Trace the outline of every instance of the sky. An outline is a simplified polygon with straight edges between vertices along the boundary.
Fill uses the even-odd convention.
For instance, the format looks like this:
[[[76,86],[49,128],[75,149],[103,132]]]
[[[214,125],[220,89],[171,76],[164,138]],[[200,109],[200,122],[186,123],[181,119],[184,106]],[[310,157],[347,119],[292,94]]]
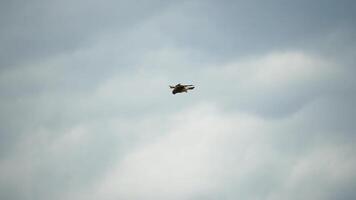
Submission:
[[[269,0],[188,0],[184,1],[142,0],[129,1],[117,0],[88,1],[82,0],[44,1],[40,0],[2,0],[0,6],[0,199],[9,200],[139,200],[144,199],[167,200],[233,200],[237,199],[296,200],[347,200],[356,199],[356,78],[356,2],[352,0]],[[196,88],[188,93],[172,95],[169,86],[178,83],[194,84]]]

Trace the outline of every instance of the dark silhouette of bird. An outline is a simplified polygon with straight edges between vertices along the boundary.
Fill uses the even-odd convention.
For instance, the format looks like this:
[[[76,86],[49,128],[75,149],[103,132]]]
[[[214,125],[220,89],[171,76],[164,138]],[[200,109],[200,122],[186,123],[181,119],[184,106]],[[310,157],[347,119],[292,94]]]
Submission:
[[[191,90],[195,88],[195,86],[193,85],[183,85],[179,83],[180,84],[178,84],[174,86],[169,86],[169,87],[174,90],[172,90],[172,94],[180,93],[185,92],[187,93],[189,89],[190,90]]]

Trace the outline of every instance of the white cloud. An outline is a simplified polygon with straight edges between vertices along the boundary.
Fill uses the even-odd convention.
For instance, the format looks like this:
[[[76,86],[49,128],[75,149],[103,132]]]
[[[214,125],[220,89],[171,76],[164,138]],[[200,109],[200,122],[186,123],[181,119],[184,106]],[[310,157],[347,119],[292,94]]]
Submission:
[[[356,176],[352,171],[356,166],[356,161],[350,153],[354,150],[350,145],[332,144],[320,148],[312,143],[306,144],[305,149],[294,149],[293,152],[284,150],[283,143],[294,146],[300,144],[299,140],[294,141],[280,135],[286,134],[292,136],[299,133],[289,128],[298,123],[298,118],[292,118],[280,120],[266,120],[248,115],[237,113],[227,115],[220,111],[216,105],[206,104],[191,106],[181,113],[177,113],[162,121],[150,121],[153,127],[160,123],[168,123],[170,128],[162,134],[140,145],[121,159],[108,171],[106,175],[89,190],[74,194],[75,198],[110,199],[192,199],[200,197],[223,197],[227,199],[243,198],[248,199],[262,198],[279,199],[286,197],[293,199],[312,197],[316,199],[322,199],[331,195],[324,190],[328,188],[338,191],[337,185],[350,181]],[[304,126],[301,130],[301,137],[311,137],[319,133]],[[312,192],[306,187],[318,184],[319,192]],[[139,133],[151,135],[148,131],[141,129]],[[326,183],[322,181],[325,176],[329,176]]]

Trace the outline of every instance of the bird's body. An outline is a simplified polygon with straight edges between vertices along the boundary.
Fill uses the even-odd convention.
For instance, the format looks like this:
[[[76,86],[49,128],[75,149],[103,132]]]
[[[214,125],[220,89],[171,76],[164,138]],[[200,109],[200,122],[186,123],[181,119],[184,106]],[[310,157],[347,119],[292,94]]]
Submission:
[[[178,84],[174,86],[170,86],[171,89],[173,89],[172,92],[172,94],[176,95],[175,94],[177,93],[188,92],[188,90],[191,90],[195,88],[194,85],[186,85]]]

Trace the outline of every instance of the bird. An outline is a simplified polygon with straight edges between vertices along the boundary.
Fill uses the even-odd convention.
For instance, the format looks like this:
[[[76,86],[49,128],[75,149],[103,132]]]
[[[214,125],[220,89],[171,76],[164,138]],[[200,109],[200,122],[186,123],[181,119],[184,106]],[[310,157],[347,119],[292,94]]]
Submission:
[[[193,85],[183,85],[180,83],[174,86],[172,86],[170,85],[169,87],[174,90],[172,90],[172,94],[175,95],[177,93],[188,92],[188,90],[192,90],[196,87]]]

